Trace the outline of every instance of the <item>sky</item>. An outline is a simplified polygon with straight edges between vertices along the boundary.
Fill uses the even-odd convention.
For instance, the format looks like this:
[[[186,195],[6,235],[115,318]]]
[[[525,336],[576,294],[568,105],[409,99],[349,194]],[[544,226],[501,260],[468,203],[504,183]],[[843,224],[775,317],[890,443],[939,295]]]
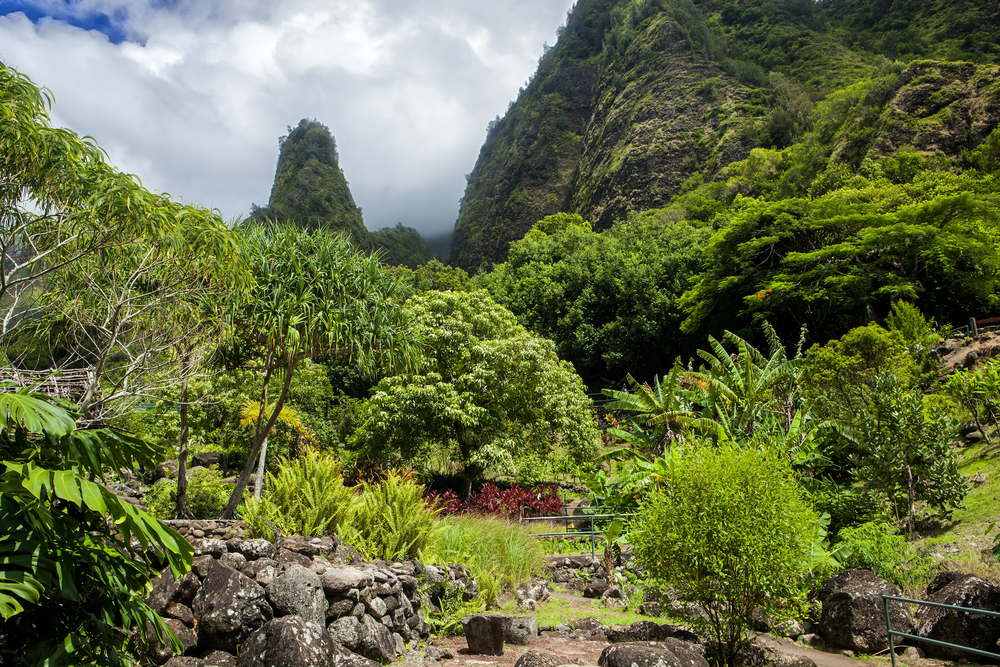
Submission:
[[[534,71],[546,44],[552,46],[574,0],[0,0],[0,59],[53,93],[52,123],[95,138],[117,168],[138,176],[147,188],[172,195],[176,200],[218,209],[227,221],[249,213],[251,204],[267,205],[281,137],[302,118],[314,118],[329,127],[337,141],[340,163],[369,230],[402,223],[431,236],[452,230],[466,182],[485,137],[487,123],[505,110]]]

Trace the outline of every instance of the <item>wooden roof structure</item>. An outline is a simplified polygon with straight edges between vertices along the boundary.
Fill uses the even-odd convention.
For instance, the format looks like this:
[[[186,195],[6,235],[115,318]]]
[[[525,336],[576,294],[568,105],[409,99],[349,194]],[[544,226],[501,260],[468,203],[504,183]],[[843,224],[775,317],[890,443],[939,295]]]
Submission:
[[[34,391],[53,397],[63,399],[78,404],[83,397],[88,387],[95,377],[93,368],[34,371],[6,367],[0,369],[0,382],[13,382],[17,389],[28,387],[35,387]]]

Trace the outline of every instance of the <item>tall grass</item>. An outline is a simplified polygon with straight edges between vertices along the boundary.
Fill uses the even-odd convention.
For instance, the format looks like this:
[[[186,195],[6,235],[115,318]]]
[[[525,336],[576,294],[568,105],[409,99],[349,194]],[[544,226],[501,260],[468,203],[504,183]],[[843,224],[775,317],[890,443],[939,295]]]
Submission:
[[[502,518],[472,514],[441,518],[442,529],[423,551],[421,557],[428,563],[461,563],[469,567],[480,588],[488,607],[495,599],[500,590],[512,588],[540,573],[544,564],[544,550],[537,540],[526,532],[517,524]]]

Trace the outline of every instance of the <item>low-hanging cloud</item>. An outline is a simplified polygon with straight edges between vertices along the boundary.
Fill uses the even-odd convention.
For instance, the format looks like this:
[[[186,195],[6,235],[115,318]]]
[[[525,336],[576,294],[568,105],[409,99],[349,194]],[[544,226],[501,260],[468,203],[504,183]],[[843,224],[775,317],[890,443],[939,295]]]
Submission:
[[[490,119],[503,111],[535,68],[544,42],[552,43],[573,0],[349,0],[246,0],[236,3],[211,0],[28,0],[19,5],[0,0],[0,11],[25,10],[0,16],[0,58],[54,92],[53,122],[94,137],[118,167],[140,176],[147,187],[167,192],[187,202],[219,208],[227,219],[249,212],[250,203],[267,204],[280,137],[301,118],[315,118],[329,126],[337,140],[341,164],[370,230],[402,222],[432,235],[452,228],[465,184],[464,174],[472,169]]]

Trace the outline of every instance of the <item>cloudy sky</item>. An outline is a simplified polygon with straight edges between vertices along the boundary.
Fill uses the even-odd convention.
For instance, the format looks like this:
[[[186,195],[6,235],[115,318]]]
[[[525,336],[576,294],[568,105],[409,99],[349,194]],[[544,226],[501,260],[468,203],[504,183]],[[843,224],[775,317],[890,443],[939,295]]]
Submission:
[[[0,58],[54,93],[53,123],[95,138],[117,167],[139,176],[144,185],[188,202],[220,209],[226,219],[248,213],[251,203],[266,205],[277,159],[278,138],[305,116],[328,125],[337,140],[342,167],[370,230],[400,222],[430,235],[452,229],[468,172],[473,168],[489,120],[501,114],[533,71],[546,43],[551,45],[574,0],[69,0],[0,0]]]

